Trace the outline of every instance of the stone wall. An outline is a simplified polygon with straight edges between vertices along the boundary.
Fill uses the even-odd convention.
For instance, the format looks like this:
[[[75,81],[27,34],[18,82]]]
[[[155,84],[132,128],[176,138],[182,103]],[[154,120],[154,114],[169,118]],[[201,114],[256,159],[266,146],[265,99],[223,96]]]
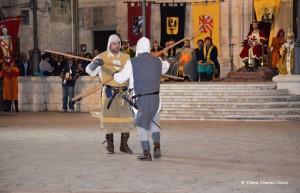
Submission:
[[[50,77],[19,77],[19,107],[21,111],[60,111],[62,108],[62,91],[61,78],[57,76],[52,76]],[[81,100],[75,103],[75,112],[88,112],[93,111],[100,108],[100,89],[95,92],[85,97]],[[92,78],[88,76],[82,76],[76,81],[75,92],[75,97],[82,93],[85,89],[89,88],[99,83],[99,78],[97,77]]]

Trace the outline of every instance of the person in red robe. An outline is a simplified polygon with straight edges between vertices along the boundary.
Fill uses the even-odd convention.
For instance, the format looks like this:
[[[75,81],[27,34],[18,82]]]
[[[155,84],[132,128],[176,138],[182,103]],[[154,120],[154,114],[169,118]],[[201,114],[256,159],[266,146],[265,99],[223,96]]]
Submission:
[[[252,70],[254,69],[249,67],[252,67],[257,68],[259,64],[259,62],[262,58],[263,52],[263,46],[266,42],[266,35],[264,31],[259,29],[258,26],[258,22],[254,21],[252,23],[252,28],[249,32],[246,39],[244,40],[243,45],[244,46],[240,54],[240,56],[242,59],[245,65],[247,70]]]

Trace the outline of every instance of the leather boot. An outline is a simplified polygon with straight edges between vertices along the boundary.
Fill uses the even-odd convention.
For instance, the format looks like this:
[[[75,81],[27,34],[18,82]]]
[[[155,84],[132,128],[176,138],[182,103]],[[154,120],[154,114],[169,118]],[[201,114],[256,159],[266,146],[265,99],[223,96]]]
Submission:
[[[137,157],[138,160],[143,161],[152,161],[152,156],[151,158],[150,150],[143,150],[143,154]]]
[[[114,154],[114,147],[113,140],[114,142],[113,138],[113,134],[106,134],[107,147],[106,147],[108,155],[109,154]]]
[[[127,142],[128,142],[129,137],[129,133],[121,133],[121,140],[120,147],[120,151],[125,153],[132,154],[133,152],[129,147]]]
[[[18,100],[14,100],[15,112],[19,112],[18,105]]]
[[[161,156],[160,143],[158,142],[154,142],[154,159],[158,159],[162,157]]]

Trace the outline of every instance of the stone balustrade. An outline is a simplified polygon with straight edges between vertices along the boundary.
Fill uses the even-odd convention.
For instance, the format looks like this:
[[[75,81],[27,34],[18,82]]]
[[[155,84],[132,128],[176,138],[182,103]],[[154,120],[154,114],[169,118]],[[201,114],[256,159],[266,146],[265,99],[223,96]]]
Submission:
[[[62,87],[61,78],[58,76],[41,77],[35,76],[29,77],[19,77],[19,107],[21,111],[60,111],[62,108]],[[89,112],[100,108],[100,89],[95,92],[85,97],[79,101],[75,102],[75,112]],[[84,90],[93,86],[99,83],[99,78],[97,77],[82,76],[76,81],[75,90],[75,96],[81,94]]]
[[[272,78],[273,82],[275,82],[277,85],[277,89],[288,89],[290,93],[296,95],[300,95],[300,75],[278,75]]]

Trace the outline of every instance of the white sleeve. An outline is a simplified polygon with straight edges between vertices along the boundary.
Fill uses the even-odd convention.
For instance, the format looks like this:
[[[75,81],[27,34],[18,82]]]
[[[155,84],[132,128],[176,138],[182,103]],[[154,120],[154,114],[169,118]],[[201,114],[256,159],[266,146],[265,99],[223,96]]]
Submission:
[[[170,66],[169,62],[161,60],[162,62],[162,74],[165,74],[168,70]]]
[[[88,64],[85,70],[90,76],[95,76],[99,75],[99,76],[102,81],[102,73],[101,66],[99,66],[94,70],[92,71],[89,67],[89,66],[92,62]],[[99,55],[95,57],[92,59],[95,60],[98,58],[100,58]]]
[[[127,60],[125,65],[123,69],[119,72],[114,74],[114,79],[117,83],[121,84],[123,83],[132,77],[133,73],[132,75],[132,65],[130,60]]]

